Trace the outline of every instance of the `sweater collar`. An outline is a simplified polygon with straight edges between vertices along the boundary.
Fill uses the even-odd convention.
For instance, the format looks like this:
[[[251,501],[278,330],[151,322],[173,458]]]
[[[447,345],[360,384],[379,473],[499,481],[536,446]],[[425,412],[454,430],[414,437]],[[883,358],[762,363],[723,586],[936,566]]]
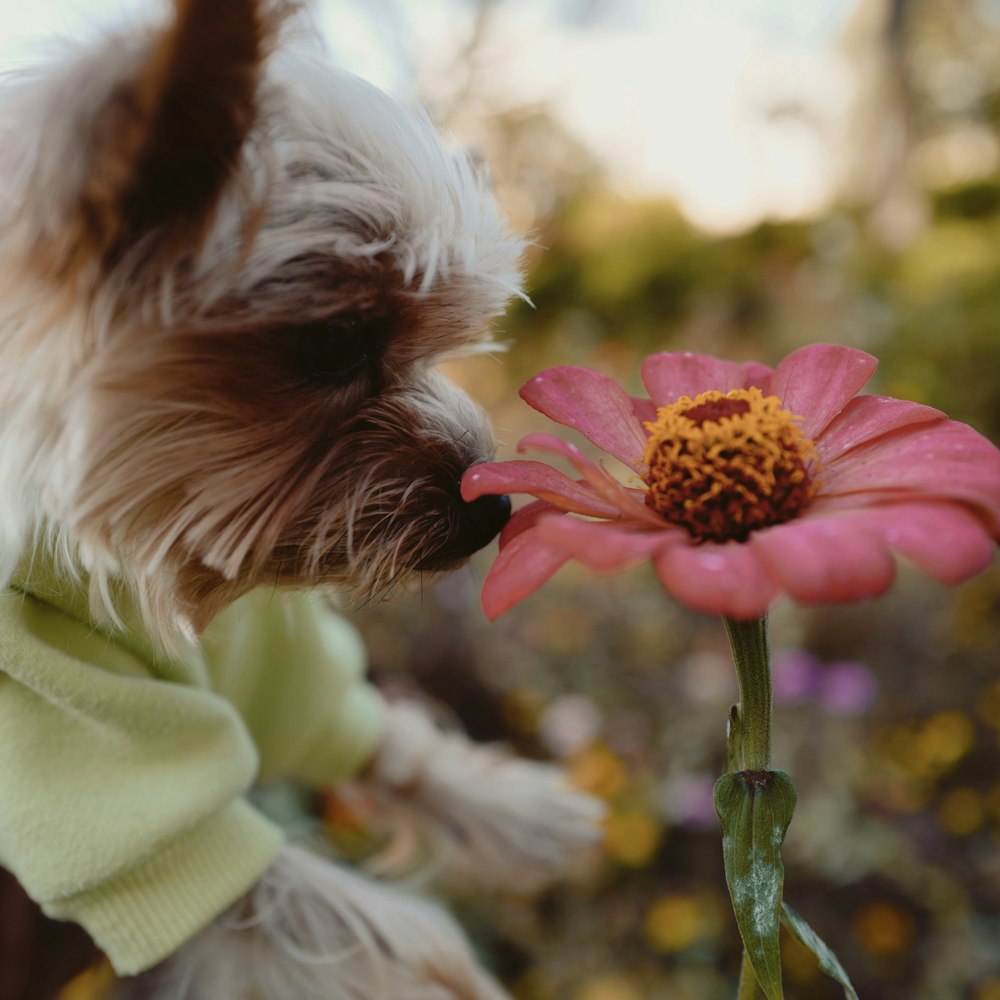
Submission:
[[[90,575],[79,567],[69,568],[45,544],[40,544],[22,558],[11,578],[10,588],[30,596],[97,631],[147,663],[167,665],[175,656],[168,655],[151,635],[145,626],[135,597],[120,580],[112,580],[111,594],[114,610],[121,624],[116,624],[109,616],[94,614],[90,599]]]

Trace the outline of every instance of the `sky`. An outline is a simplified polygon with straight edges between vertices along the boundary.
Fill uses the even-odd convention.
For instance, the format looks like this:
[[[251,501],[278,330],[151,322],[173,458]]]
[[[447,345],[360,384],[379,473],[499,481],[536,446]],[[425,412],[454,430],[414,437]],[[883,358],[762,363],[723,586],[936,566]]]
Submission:
[[[477,78],[486,107],[496,110],[545,102],[607,167],[613,184],[627,194],[672,196],[692,220],[710,230],[740,229],[765,217],[793,217],[814,212],[828,200],[837,184],[835,147],[852,99],[852,77],[837,43],[856,0],[506,0],[496,7],[487,41],[477,55]],[[454,85],[458,58],[472,30],[470,7],[461,0],[318,0],[314,16],[335,59],[356,73],[409,100],[421,93],[441,100]],[[38,40],[57,30],[72,35],[143,14],[154,2],[145,0],[1,0],[0,66],[30,62],[40,50]]]
[[[626,194],[673,196],[692,220],[709,230],[728,231],[747,227],[766,217],[786,218],[812,214],[832,199],[840,180],[837,150],[854,99],[854,77],[838,42],[857,0],[537,0],[507,0],[497,6],[487,44],[477,55],[486,105],[500,109],[545,102],[609,169],[614,184]],[[370,8],[377,11],[363,27],[343,4],[326,5],[324,27],[338,58],[362,66],[363,75],[403,94],[418,75],[425,93],[435,97],[453,86],[456,66],[438,55],[442,50],[460,51],[470,32],[469,6],[460,0],[374,0]]]

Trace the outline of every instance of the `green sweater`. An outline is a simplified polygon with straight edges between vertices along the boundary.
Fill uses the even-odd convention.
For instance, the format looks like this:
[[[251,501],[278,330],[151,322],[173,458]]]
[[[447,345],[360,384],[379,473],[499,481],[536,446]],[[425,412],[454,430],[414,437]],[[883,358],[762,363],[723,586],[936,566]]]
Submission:
[[[251,887],[278,853],[282,832],[241,797],[256,780],[281,775],[320,785],[350,776],[372,755],[381,736],[384,715],[378,694],[362,680],[364,653],[356,633],[315,595],[258,590],[237,601],[211,624],[200,649],[161,655],[126,607],[124,631],[96,623],[87,608],[86,584],[61,581],[48,565],[37,563],[0,594],[0,860],[51,917],[79,922],[105,951],[119,974],[135,974],[165,957]]]

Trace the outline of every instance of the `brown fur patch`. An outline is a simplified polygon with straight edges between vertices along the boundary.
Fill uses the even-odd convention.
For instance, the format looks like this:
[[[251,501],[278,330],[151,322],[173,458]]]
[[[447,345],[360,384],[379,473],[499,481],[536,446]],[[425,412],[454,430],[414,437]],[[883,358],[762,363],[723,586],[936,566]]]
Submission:
[[[167,245],[158,248],[169,256],[196,241],[212,219],[212,207],[233,172],[242,145],[254,123],[259,67],[290,5],[257,3],[252,0],[176,0],[176,21],[158,39],[138,75],[119,84],[93,126],[91,162],[80,197],[78,254],[112,264],[141,237],[163,226]]]

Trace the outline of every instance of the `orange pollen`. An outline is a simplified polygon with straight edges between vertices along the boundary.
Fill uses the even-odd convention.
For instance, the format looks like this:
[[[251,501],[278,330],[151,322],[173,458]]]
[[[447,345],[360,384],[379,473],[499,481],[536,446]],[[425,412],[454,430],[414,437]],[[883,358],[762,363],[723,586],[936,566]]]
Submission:
[[[744,541],[752,531],[788,521],[808,505],[815,491],[815,449],[791,413],[783,409],[777,396],[764,396],[758,387],[722,392],[711,390],[660,408],[654,421],[644,423],[649,435],[643,456],[648,467],[646,503],[670,523],[682,525],[699,541]]]

